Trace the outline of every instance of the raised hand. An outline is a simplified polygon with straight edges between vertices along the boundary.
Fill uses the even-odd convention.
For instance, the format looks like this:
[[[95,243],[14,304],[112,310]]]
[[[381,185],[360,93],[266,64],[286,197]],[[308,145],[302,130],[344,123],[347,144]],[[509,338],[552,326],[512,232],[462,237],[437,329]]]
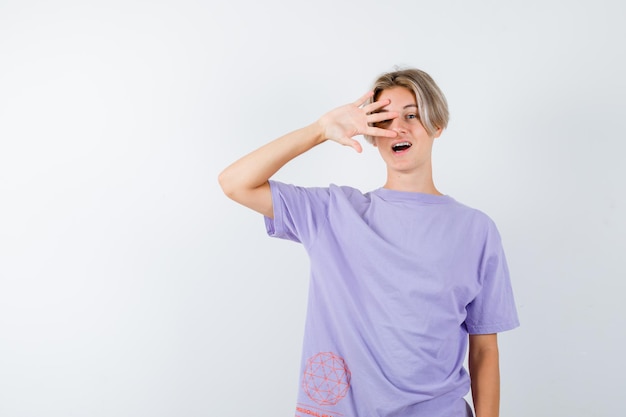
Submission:
[[[390,100],[383,100],[366,104],[374,92],[370,91],[354,102],[337,108],[323,115],[318,121],[324,133],[325,139],[334,141],[343,145],[352,147],[358,152],[362,152],[361,144],[352,137],[358,135],[366,135],[392,138],[397,136],[396,131],[375,127],[375,123],[399,117],[397,112],[377,112],[390,103]]]
[[[233,163],[220,174],[219,181],[226,195],[232,199],[268,217],[273,217],[273,202],[268,179],[289,161],[328,139],[353,148],[358,152],[363,151],[360,143],[351,137],[361,134],[392,138],[397,136],[396,131],[375,127],[377,123],[398,117],[398,112],[379,111],[389,104],[390,99],[367,104],[373,93],[369,92],[353,103],[339,107],[325,114],[316,122],[287,134],[264,145]]]

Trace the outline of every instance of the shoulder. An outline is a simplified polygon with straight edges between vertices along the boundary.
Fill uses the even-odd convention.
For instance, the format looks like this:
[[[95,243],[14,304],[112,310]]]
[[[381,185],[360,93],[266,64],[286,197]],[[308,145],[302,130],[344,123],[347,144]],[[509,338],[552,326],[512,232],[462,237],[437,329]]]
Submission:
[[[486,239],[495,238],[499,239],[499,233],[495,222],[488,214],[481,210],[459,202],[455,200],[454,209],[453,207],[454,212],[468,224],[474,233],[481,236]]]
[[[328,188],[330,193],[333,194],[343,195],[349,198],[366,198],[368,194],[364,194],[358,189],[350,186],[330,184]]]
[[[369,196],[363,193],[359,190],[353,187],[347,186],[339,186],[334,184],[324,187],[315,187],[301,186],[270,180],[269,182],[273,197],[289,200],[303,200],[323,202],[327,204],[340,204],[345,203],[352,204],[365,202],[369,200]]]
[[[359,190],[353,187],[342,185],[331,184],[328,186],[301,186],[274,180],[269,180],[270,187],[287,191],[298,191],[315,193],[342,194],[348,196],[365,196],[368,194],[364,194]]]
[[[489,225],[494,223],[490,216],[483,211],[474,207],[468,205],[464,203],[454,200],[454,206],[457,211],[464,214],[469,217],[470,217],[475,221],[484,225]]]
[[[282,182],[274,180],[269,180],[270,188],[275,192],[282,194],[288,194],[295,195],[299,194],[304,195],[328,195],[330,191],[329,187],[309,187],[296,185]]]

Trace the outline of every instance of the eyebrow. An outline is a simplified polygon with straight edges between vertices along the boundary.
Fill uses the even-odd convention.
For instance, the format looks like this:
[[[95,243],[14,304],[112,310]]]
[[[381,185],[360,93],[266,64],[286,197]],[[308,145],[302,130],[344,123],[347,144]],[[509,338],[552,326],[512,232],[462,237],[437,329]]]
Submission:
[[[407,104],[409,105],[405,105],[402,109],[405,109],[413,107],[417,108],[419,107],[415,104]],[[381,109],[379,110],[372,113],[375,113],[387,112],[390,110],[385,109]]]

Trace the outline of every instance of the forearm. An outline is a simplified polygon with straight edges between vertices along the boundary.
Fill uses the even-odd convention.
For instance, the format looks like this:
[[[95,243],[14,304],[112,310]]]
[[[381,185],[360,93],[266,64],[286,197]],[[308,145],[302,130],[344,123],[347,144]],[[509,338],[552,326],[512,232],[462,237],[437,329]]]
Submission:
[[[226,195],[237,201],[240,194],[257,188],[263,185],[282,167],[291,160],[324,141],[323,132],[318,123],[314,123],[310,125],[285,135],[263,146],[238,160],[225,169],[219,176],[219,182]]]
[[[326,140],[331,140],[343,145],[350,146],[360,153],[362,149],[358,141],[354,140],[353,136],[364,134],[372,136],[397,137],[396,131],[373,127],[375,123],[399,116],[396,112],[375,112],[389,103],[387,100],[366,104],[373,93],[369,92],[357,101],[337,108],[325,114],[316,122],[279,138],[243,157],[225,169],[219,176],[219,182],[226,195],[237,202],[269,217],[273,217],[273,204],[268,180],[282,167],[294,158]]]
[[[470,341],[469,367],[471,380],[472,395],[474,406],[476,413],[476,417],[499,417],[500,390],[499,353],[497,343],[486,346],[480,346]],[[496,336],[494,335],[480,335],[483,336]]]

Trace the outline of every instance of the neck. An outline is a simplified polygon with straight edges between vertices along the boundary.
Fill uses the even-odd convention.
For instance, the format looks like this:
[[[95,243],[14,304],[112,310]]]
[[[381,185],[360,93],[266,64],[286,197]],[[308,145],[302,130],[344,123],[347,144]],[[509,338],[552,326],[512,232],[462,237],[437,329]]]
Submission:
[[[388,169],[387,176],[387,180],[384,186],[384,188],[397,191],[412,192],[416,192],[437,195],[444,195],[438,191],[434,184],[431,168],[417,173],[390,172]]]

